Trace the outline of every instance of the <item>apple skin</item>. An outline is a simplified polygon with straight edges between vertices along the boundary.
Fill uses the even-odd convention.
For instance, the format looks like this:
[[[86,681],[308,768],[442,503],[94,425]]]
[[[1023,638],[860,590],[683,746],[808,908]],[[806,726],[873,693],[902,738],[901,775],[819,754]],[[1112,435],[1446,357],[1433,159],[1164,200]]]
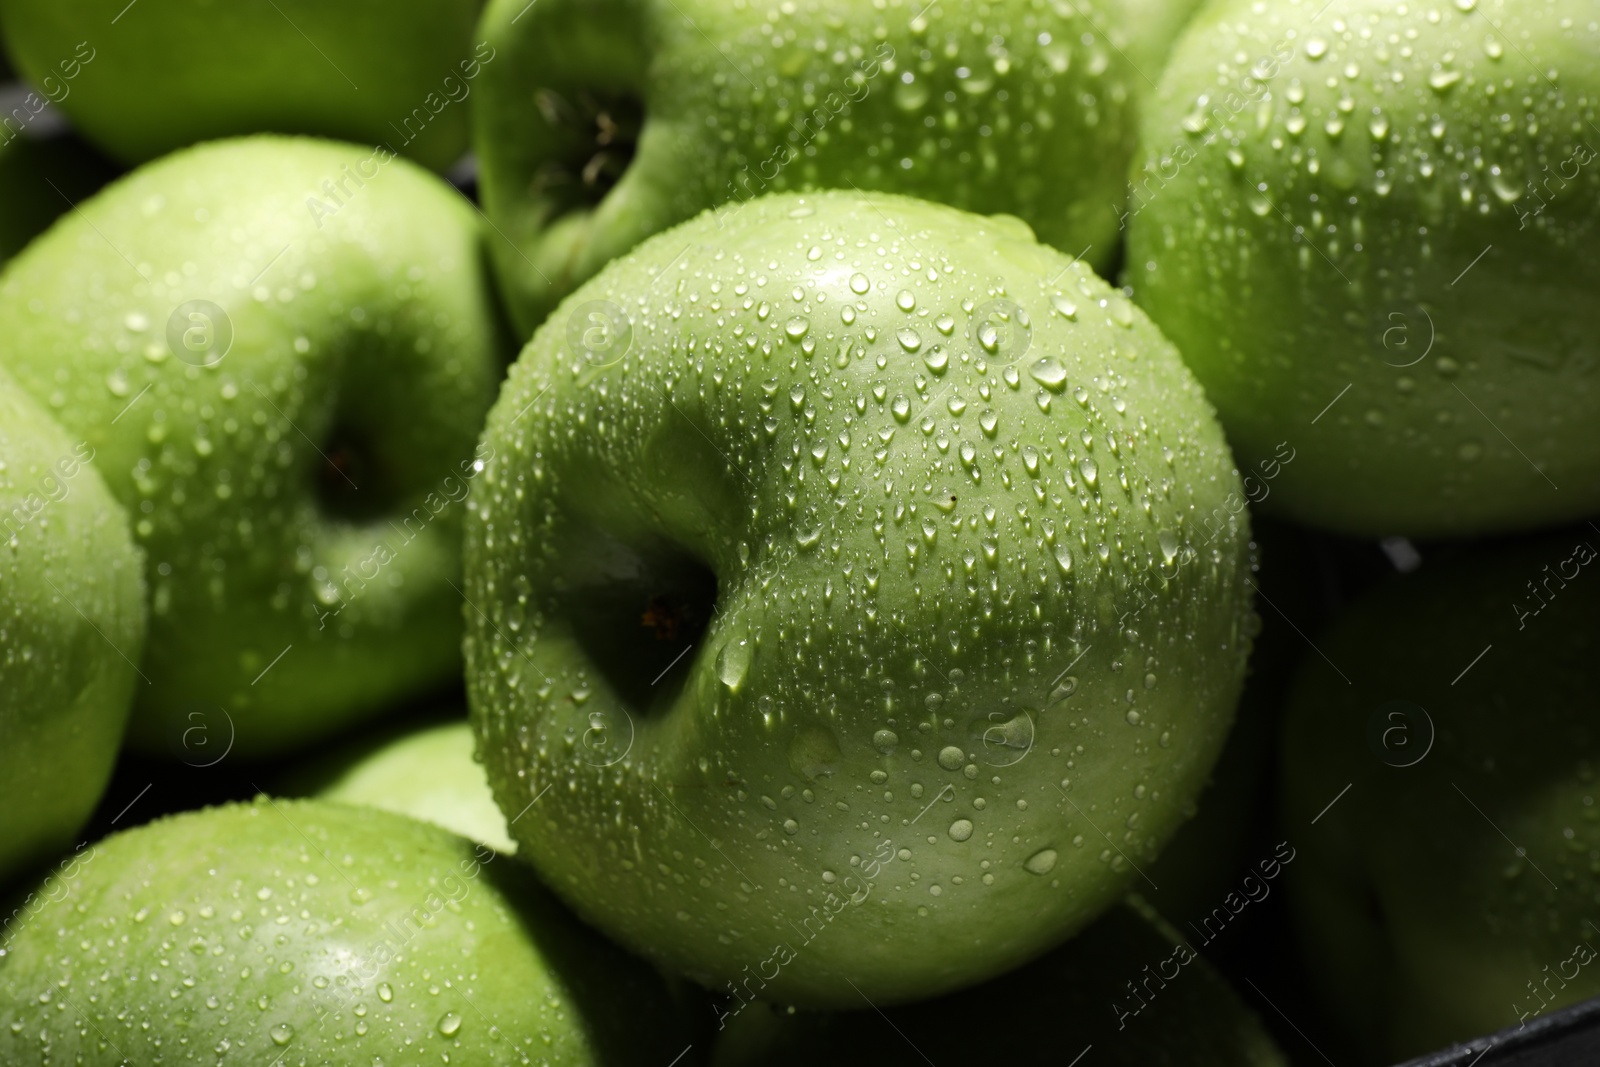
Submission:
[[[441,171],[457,161],[466,149],[468,124],[465,100],[488,52],[476,53],[472,30],[483,0],[278,0],[262,5],[183,0],[130,7],[125,0],[0,0],[0,23],[10,55],[24,76],[57,106],[88,139],[125,163],[137,164],[200,141],[267,131],[328,136],[369,144],[380,143]]]
[[[1122,0],[1118,3],[1129,42],[1123,48],[1147,92],[1156,85],[1172,48],[1193,15],[1202,6],[1203,0]]]
[[[80,206],[8,264],[0,280],[0,362],[74,434],[89,441],[112,494],[128,508],[146,560],[151,600],[150,640],[129,737],[145,750],[178,751],[195,713],[208,716],[220,752],[224,712],[237,755],[285,751],[388,706],[397,696],[446,679],[459,669],[459,523],[473,479],[474,439],[501,373],[503,344],[473,209],[441,180],[382,151],[307,139],[261,137],[206,144],[143,167]],[[337,206],[321,186],[339,180],[352,193]],[[369,175],[359,189],[347,175]]]
[[[1192,816],[1164,847],[1156,861],[1143,869],[1157,889],[1140,882],[1143,897],[1181,929],[1186,922],[1200,920],[1237,887],[1238,879],[1259,857],[1272,855],[1276,841],[1276,798],[1271,787],[1286,691],[1305,641],[1295,627],[1309,628],[1322,612],[1315,582],[1321,561],[1313,551],[1306,532],[1284,523],[1252,516],[1256,582],[1261,598],[1272,604],[1258,612],[1259,628],[1253,635],[1249,668],[1230,733]]]
[[[786,1067],[822,1063],[866,1067],[886,1063],[1002,1063],[1016,1067],[1067,1063],[1085,1047],[1094,1048],[1093,1061],[1110,1067],[1286,1067],[1287,1062],[1257,1018],[1215,970],[1178,933],[1138,898],[1129,898],[1062,947],[1020,969],[960,994],[897,1008],[881,1015],[860,1001],[863,1010],[837,1013],[793,1012],[763,1002],[728,1004],[729,1017],[712,1053],[711,1067]],[[1125,986],[1130,981],[1143,996],[1139,1000]]]
[[[108,781],[128,715],[147,624],[140,561],[124,510],[114,501],[90,461],[95,457],[89,446],[68,436],[12,381],[0,373],[0,812],[5,812],[5,830],[0,835],[0,886],[29,864],[64,848],[91,814]]]
[[[1301,454],[1262,511],[1357,535],[1459,536],[1542,527],[1600,510],[1600,458],[1591,429],[1600,417],[1600,320],[1592,310],[1600,269],[1592,250],[1600,233],[1600,27],[1587,0],[1396,6],[1386,0],[1354,0],[1314,21],[1321,0],[1223,0],[1204,9],[1182,38],[1142,119],[1141,157],[1129,206],[1127,276],[1140,303],[1180,350],[1214,402],[1244,467],[1288,437]]]
[[[472,117],[483,205],[505,240],[491,245],[511,314],[526,337],[576,285],[645,238],[722,203],[728,211],[760,193],[817,188],[885,190],[983,212],[1023,217],[1046,242],[1100,264],[1110,261],[1133,143],[1135,96],[1148,85],[1131,66],[1120,7],[1097,0],[1050,5],[1024,0],[953,0],[935,5],[909,0],[872,5],[843,0],[809,0],[779,9],[714,0],[539,0],[490,0],[478,32],[504,59],[485,68]]]
[[[348,804],[363,804],[429,822],[488,845],[503,855],[516,851],[506,826],[506,818],[496,805],[481,764],[473,759],[475,742],[469,722],[462,720],[406,728],[363,740],[297,768],[281,779],[280,793],[291,796],[308,796]]]
[[[1427,559],[1419,571],[1358,599],[1316,644],[1350,681],[1314,653],[1305,656],[1289,698],[1282,759],[1286,830],[1301,856],[1288,873],[1289,900],[1320,992],[1344,1030],[1389,1062],[1476,1035],[1520,1025],[1520,1012],[1541,1006],[1527,983],[1546,988],[1550,1009],[1600,994],[1600,966],[1561,966],[1581,943],[1600,950],[1600,936],[1589,925],[1599,887],[1600,825],[1592,818],[1600,737],[1594,717],[1600,638],[1599,562],[1564,567],[1577,575],[1563,589],[1560,572],[1578,544],[1600,548],[1600,535],[1582,525],[1574,533]],[[1407,701],[1427,711],[1434,735],[1416,719],[1390,719],[1390,701]],[[1538,608],[1529,583],[1548,585],[1547,608],[1524,620],[1515,607]],[[1348,784],[1350,790],[1311,827],[1307,824]]]
[[[16,1067],[59,1063],[147,1065],[214,1061],[220,1046],[243,1063],[358,1063],[594,1064],[667,1062],[687,1041],[660,978],[580,925],[511,860],[436,827],[374,809],[315,801],[269,800],[185,812],[105,839],[39,888],[53,902],[11,937],[0,970],[0,1059]]]
[[[581,914],[626,945],[716,990],[762,971],[766,998],[820,1006],[907,1001],[970,985],[1034,958],[1111,906],[1174,829],[1205,780],[1230,724],[1248,650],[1248,521],[1231,456],[1203,396],[1169,344],[1118,292],[1008,218],[988,219],[895,195],[775,194],[721,219],[710,213],[647,242],[577,291],[523,352],[491,414],[483,442],[494,449],[468,515],[465,556],[468,698],[492,788],[525,857]],[[790,941],[794,960],[764,967]]]

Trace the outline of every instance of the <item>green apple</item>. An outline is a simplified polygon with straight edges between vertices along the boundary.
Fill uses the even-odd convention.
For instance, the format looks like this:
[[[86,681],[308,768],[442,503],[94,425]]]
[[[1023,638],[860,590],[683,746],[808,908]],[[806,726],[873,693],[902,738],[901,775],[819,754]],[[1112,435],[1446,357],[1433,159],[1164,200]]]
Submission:
[[[1122,21],[1126,28],[1127,42],[1123,49],[1140,79],[1146,95],[1155,88],[1176,39],[1202,4],[1203,0],[1120,0]]]
[[[24,76],[91,141],[127,163],[139,163],[202,140],[266,131],[323,135],[371,144],[381,143],[438,170],[454,164],[466,149],[468,122],[465,102],[494,51],[471,36],[483,0],[272,0],[264,4],[182,0],[138,4],[120,0],[0,0],[0,23],[10,55]]]
[[[1153,885],[1140,883],[1143,894],[1164,915],[1180,925],[1203,918],[1232,891],[1257,857],[1272,854],[1277,819],[1270,787],[1285,694],[1304,642],[1296,627],[1308,627],[1316,614],[1313,581],[1318,565],[1303,532],[1279,521],[1254,519],[1252,523],[1257,564],[1254,580],[1267,606],[1259,606],[1260,628],[1253,636],[1249,670],[1238,705],[1235,723],[1190,821],[1182,826],[1146,871]],[[1270,496],[1271,484],[1252,474],[1245,485],[1261,498]]]
[[[10,379],[0,374],[0,812],[5,812],[5,829],[0,834],[0,884],[29,864],[63,848],[88,818],[107,783],[127,719],[145,634],[145,608],[141,566],[124,511],[112,498],[92,463],[97,458],[91,445],[68,436]]]
[[[385,151],[304,139],[261,137],[203,145],[142,168],[85,203],[9,263],[0,280],[0,361],[77,437],[87,441],[112,492],[131,512],[151,588],[151,634],[130,735],[144,749],[178,747],[202,716],[218,752],[225,732],[239,754],[285,750],[390,704],[396,696],[450,677],[459,665],[459,523],[478,470],[473,441],[500,374],[502,342],[474,209],[442,181]]]
[[[53,903],[12,937],[0,957],[0,1060],[15,1067],[61,1063],[139,1067],[185,1062],[277,1063],[666,1064],[688,1042],[660,978],[582,927],[512,861],[439,828],[378,810],[316,801],[270,800],[185,813],[105,839],[39,887]]]
[[[1141,304],[1181,351],[1215,404],[1243,465],[1252,464],[1287,439],[1300,455],[1263,508],[1318,526],[1363,535],[1450,536],[1545,526],[1600,510],[1600,451],[1592,443],[1600,412],[1600,318],[1591,310],[1600,272],[1592,247],[1600,232],[1600,30],[1590,0],[1462,0],[1458,3],[1398,5],[1387,0],[1220,0],[1201,11],[1178,45],[1141,125],[1141,157],[1128,207],[1128,277]]]
[[[1027,221],[1044,241],[1102,264],[1112,257],[1127,164],[1132,157],[1135,97],[1147,85],[1130,64],[1121,7],[1101,0],[1048,4],[1025,0],[887,0],[876,4],[823,0],[773,6],[692,0],[490,0],[478,32],[504,58],[485,69],[472,117],[484,207],[505,239],[491,246],[513,316],[526,335],[577,285],[646,237],[720,204],[726,213],[763,192],[823,187],[894,191],[985,213],[1011,213]]]
[[[364,739],[295,770],[284,778],[281,791],[290,796],[311,796],[343,803],[368,805],[432,823],[488,845],[503,854],[516,851],[505,821],[490,792],[482,765],[473,759],[474,741],[470,725],[464,720],[411,727]]]
[[[39,140],[0,132],[0,249],[0,262],[12,257],[60,215],[70,210],[75,203],[101,188],[116,173],[110,163],[75,137],[61,137]]]
[[[1022,968],[972,990],[879,1013],[858,997],[858,1011],[836,1013],[796,1012],[760,1002],[730,1001],[722,1017],[723,1031],[713,1052],[712,1067],[812,1065],[822,1063],[867,1067],[884,1063],[1068,1063],[1094,1049],[1084,1061],[1114,1067],[1285,1067],[1287,1062],[1259,1021],[1201,955],[1143,903],[1135,899],[1110,911],[1068,944]]]
[[[1465,550],[1451,559],[1429,558],[1417,573],[1382,587],[1350,607],[1302,664],[1289,705],[1283,757],[1288,833],[1302,857],[1290,871],[1289,893],[1317,982],[1343,1029],[1394,1059],[1480,1034],[1523,1025],[1547,1010],[1600,994],[1600,938],[1594,906],[1600,889],[1600,829],[1596,808],[1600,739],[1594,718],[1600,639],[1600,534],[1586,525],[1575,532],[1519,545]]]
[[[891,194],[826,193],[761,197],[732,217],[708,213],[645,243],[576,292],[522,353],[484,431],[490,457],[467,519],[467,691],[490,781],[524,857],[578,910],[623,943],[716,989],[761,973],[767,998],[822,1006],[911,1000],[970,985],[1036,957],[1114,903],[1175,828],[1204,782],[1232,719],[1249,643],[1248,522],[1237,471],[1209,407],[1172,347],[1120,293],[1007,217],[989,219]]]

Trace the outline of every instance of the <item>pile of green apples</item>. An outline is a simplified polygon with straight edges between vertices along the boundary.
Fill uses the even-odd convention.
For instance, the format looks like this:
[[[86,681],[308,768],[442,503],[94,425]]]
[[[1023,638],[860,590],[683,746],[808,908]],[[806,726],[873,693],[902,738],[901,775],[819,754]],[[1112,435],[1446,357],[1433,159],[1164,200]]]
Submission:
[[[1600,987],[1600,153],[1600,6],[1571,0],[0,0],[0,35],[15,79],[0,103],[0,639],[0,1064],[743,1066],[747,1064],[1382,1065],[1465,1040],[1482,1057]]]

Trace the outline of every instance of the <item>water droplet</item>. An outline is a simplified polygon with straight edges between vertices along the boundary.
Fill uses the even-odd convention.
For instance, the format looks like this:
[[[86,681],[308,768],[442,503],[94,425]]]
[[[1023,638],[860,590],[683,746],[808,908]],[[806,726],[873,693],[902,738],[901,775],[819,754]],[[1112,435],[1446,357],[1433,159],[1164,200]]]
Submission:
[[[1056,864],[1058,855],[1055,849],[1045,848],[1035,853],[1026,860],[1023,865],[1026,870],[1034,874],[1041,875],[1049,873]]]
[[[1030,369],[1030,376],[1043,387],[1057,393],[1064,391],[1067,380],[1067,372],[1064,366],[1053,357],[1047,356],[1036,362]]]
[[[1174,531],[1167,529],[1160,529],[1157,535],[1158,543],[1166,564],[1171,564],[1177,555],[1179,544],[1178,537]]]
[[[785,334],[792,341],[800,341],[810,329],[810,321],[801,315],[789,320],[785,327]]]
[[[963,818],[955,820],[949,827],[948,833],[951,838],[958,842],[965,842],[971,837],[974,827],[970,820]]]
[[[848,283],[851,291],[859,295],[867,293],[870,287],[870,281],[863,273],[856,273],[851,276]]]
[[[438,1031],[442,1036],[449,1037],[454,1036],[462,1027],[462,1017],[454,1012],[446,1012],[439,1020],[437,1024]]]
[[[747,639],[739,638],[725,643],[718,654],[715,666],[719,679],[731,692],[738,692],[748,672],[751,658],[751,645]]]
[[[382,982],[377,987],[377,994],[380,1000],[385,1003],[391,1002],[394,996],[392,988],[390,984],[386,982]]]
[[[1432,72],[1428,79],[1430,87],[1439,92],[1444,92],[1461,80],[1462,75],[1459,71],[1451,70],[1440,70]]]
[[[965,755],[961,747],[950,745],[945,747],[938,753],[937,761],[941,767],[947,770],[956,770],[961,767],[965,759]]]
[[[897,332],[896,336],[899,343],[906,352],[915,352],[921,347],[922,341],[919,333],[911,327],[904,327]]]
[[[1319,37],[1312,37],[1306,43],[1305,51],[1307,56],[1313,60],[1320,60],[1328,51],[1327,41]]]
[[[896,301],[896,305],[901,311],[909,313],[914,310],[916,303],[914,294],[911,291],[903,289],[897,294]]]
[[[293,1039],[295,1031],[289,1023],[279,1023],[270,1029],[269,1034],[272,1041],[279,1046],[285,1046]]]

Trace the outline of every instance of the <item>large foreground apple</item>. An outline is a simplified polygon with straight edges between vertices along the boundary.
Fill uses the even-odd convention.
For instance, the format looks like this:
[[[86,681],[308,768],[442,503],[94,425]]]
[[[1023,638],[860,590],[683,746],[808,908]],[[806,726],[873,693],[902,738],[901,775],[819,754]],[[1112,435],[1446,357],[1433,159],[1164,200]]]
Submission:
[[[1600,747],[1595,694],[1600,688],[1600,534],[1588,527],[1510,548],[1474,549],[1448,561],[1434,557],[1415,575],[1376,591],[1350,609],[1304,661],[1289,707],[1284,756],[1288,828],[1301,856],[1290,871],[1290,894],[1316,979],[1344,1030],[1392,1059],[1527,1022],[1556,1007],[1600,994],[1600,933],[1594,908],[1600,889],[1600,828],[1595,808]]]
[[[147,559],[152,631],[131,736],[141,746],[179,751],[205,730],[211,752],[251,753],[288,748],[384,706],[399,694],[449,677],[459,663],[459,523],[477,471],[474,439],[500,373],[500,338],[473,208],[439,179],[383,151],[305,139],[265,137],[209,144],[146,166],[79,207],[9,263],[0,281],[0,362],[78,438],[87,442],[112,493],[128,508]]]
[[[1020,1067],[1070,1064],[1076,1057],[1106,1067],[1282,1067],[1287,1063],[1257,1018],[1192,944],[1136,899],[1113,909],[1078,937],[1043,958],[975,989],[879,1013],[863,1000],[856,1011],[832,1013],[788,1011],[765,1003],[732,1000],[721,1013],[722,1029],[712,1059],[713,1067],[804,1067],[824,1063],[848,1067],[919,1063],[962,1064],[994,1063]]]
[[[524,351],[485,429],[486,467],[468,519],[466,562],[468,692],[492,786],[525,855],[580,912],[625,943],[717,989],[736,982],[756,996],[830,1006],[908,1000],[974,983],[1039,955],[1114,902],[1177,825],[1205,779],[1230,723],[1248,647],[1247,525],[1237,472],[1208,405],[1172,348],[1137,310],[1084,266],[1038,243],[1021,224],[879,193],[764,197],[732,217],[704,216],[651,240],[576,292]]]
[[[141,566],[124,511],[112,498],[94,467],[94,448],[67,435],[11,380],[0,373],[0,813],[0,885],[28,863],[61,849],[89,816],[106,785],[128,715],[145,635],[145,608]]]
[[[495,54],[471,36],[482,0],[267,0],[261,3],[218,3],[213,0],[163,0],[159,3],[130,3],[126,0],[0,0],[0,17],[8,52],[24,75],[90,139],[127,163],[140,162],[201,140],[264,131],[317,134],[385,145],[438,169],[454,163],[466,149],[467,105],[476,77]]]
[[[0,961],[0,1060],[12,1067],[65,1063],[127,1067],[222,1061],[256,1064],[405,1063],[626,1065],[666,1064],[688,1044],[659,978],[578,924],[512,861],[436,827],[368,808],[261,797],[255,802],[176,815],[97,843],[39,888],[52,903],[12,936]]]
[[[818,0],[772,5],[703,0],[491,0],[478,31],[502,58],[484,70],[472,117],[485,209],[505,238],[491,246],[512,312],[525,337],[566,293],[641,240],[719,203],[728,213],[765,192],[823,187],[900,192],[987,213],[1005,212],[1025,219],[1046,242],[1101,265],[1113,255],[1128,162],[1132,158],[1135,98],[1153,85],[1138,74],[1123,51],[1132,47],[1120,5],[1094,0],[1047,4],[1021,0],[894,0],[873,4]]]
[[[1242,464],[1254,464],[1288,438],[1299,454],[1263,508],[1332,529],[1363,534],[1458,535],[1541,526],[1600,510],[1600,455],[1592,429],[1600,416],[1600,321],[1593,299],[1600,277],[1600,29],[1592,0],[1483,0],[1405,5],[1386,0],[1222,0],[1203,9],[1181,40],[1142,122],[1142,158],[1129,204],[1128,277],[1141,304],[1181,351],[1215,403]]]

